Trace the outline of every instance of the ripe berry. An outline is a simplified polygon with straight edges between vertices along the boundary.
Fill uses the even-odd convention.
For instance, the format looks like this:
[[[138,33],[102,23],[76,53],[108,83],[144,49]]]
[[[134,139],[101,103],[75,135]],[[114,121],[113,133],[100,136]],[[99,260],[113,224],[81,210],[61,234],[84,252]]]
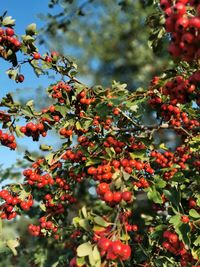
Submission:
[[[5,31],[7,36],[13,36],[14,34],[14,30],[11,28],[6,28],[6,30]]]
[[[36,51],[33,55],[33,57],[35,60],[39,60],[41,57],[42,56],[38,53]]]
[[[181,217],[181,221],[184,223],[188,223],[190,221],[188,217],[189,216],[183,215]]]
[[[127,202],[131,201],[132,197],[132,193],[129,191],[124,191],[122,194],[122,196],[123,200]]]
[[[17,81],[21,83],[24,81],[24,75],[20,74],[17,76]]]

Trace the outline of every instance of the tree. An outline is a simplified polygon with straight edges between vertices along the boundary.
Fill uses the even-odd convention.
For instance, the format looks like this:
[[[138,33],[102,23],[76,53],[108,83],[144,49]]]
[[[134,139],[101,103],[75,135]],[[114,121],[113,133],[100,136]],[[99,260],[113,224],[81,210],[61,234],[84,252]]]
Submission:
[[[47,88],[48,95],[54,99],[54,104],[40,111],[35,110],[33,101],[29,101],[24,105],[15,102],[11,95],[7,94],[1,101],[1,105],[5,110],[1,112],[2,130],[0,134],[1,144],[13,150],[18,146],[14,137],[27,137],[37,142],[41,136],[46,137],[51,130],[56,130],[63,142],[61,147],[56,150],[49,143],[41,145],[40,149],[48,153],[37,158],[27,153],[25,157],[31,162],[31,166],[23,170],[21,183],[11,183],[0,191],[1,204],[0,215],[2,220],[11,220],[24,214],[28,215],[32,220],[28,227],[29,234],[37,238],[29,240],[22,236],[21,241],[30,246],[31,255],[24,249],[19,249],[19,240],[6,239],[4,235],[1,244],[2,256],[9,247],[14,255],[8,259],[7,264],[24,267],[24,260],[31,266],[89,266],[93,267],[122,266],[199,266],[200,258],[199,224],[200,220],[199,173],[200,164],[199,153],[199,95],[200,75],[199,66],[200,6],[197,1],[179,0],[175,1],[161,0],[158,6],[160,14],[150,16],[148,20],[150,24],[155,26],[152,35],[152,45],[154,49],[165,29],[169,36],[169,51],[175,62],[174,68],[166,70],[159,76],[153,77],[147,89],[138,88],[134,93],[127,90],[127,85],[114,81],[108,88],[99,85],[90,87],[82,83],[76,76],[76,67],[70,59],[54,51],[41,55],[35,44],[36,36],[36,25],[32,24],[27,27],[26,34],[20,38],[14,33],[14,20],[10,17],[2,16],[0,33],[1,57],[13,65],[7,72],[10,78],[21,83],[25,77],[21,72],[25,64],[29,64],[38,76],[54,72],[58,80]],[[181,140],[181,144],[173,149],[160,142],[156,136],[171,129]],[[144,109],[150,110],[156,115],[154,124],[145,121]]]
[[[151,14],[154,10],[152,1],[134,0],[136,1],[100,1],[96,0],[90,1],[51,1],[50,6],[54,11],[40,17],[46,22],[40,37],[48,46],[65,54],[69,54],[74,58],[79,67],[79,75],[87,76],[91,83],[107,86],[114,80],[119,80],[127,84],[129,90],[133,90],[141,86],[147,86],[149,81],[152,76],[159,73],[167,63],[167,53],[161,53],[161,49],[154,49],[158,52],[155,61],[155,55],[148,45],[147,40],[149,36],[149,29],[145,23],[147,15]],[[59,6],[59,12],[55,13],[54,8]]]

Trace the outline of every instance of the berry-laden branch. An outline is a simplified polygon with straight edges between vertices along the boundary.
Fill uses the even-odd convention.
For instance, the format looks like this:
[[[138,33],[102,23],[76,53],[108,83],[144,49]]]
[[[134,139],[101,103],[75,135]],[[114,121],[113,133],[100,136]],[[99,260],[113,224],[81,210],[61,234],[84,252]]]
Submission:
[[[50,145],[39,145],[42,150],[51,152],[36,159],[27,153],[26,157],[32,162],[31,166],[23,171],[20,184],[11,184],[0,190],[0,218],[7,221],[24,214],[35,219],[28,227],[29,233],[41,240],[40,248],[45,241],[45,246],[58,252],[57,266],[83,267],[138,266],[198,266],[200,251],[199,232],[200,209],[199,186],[200,157],[199,152],[199,98],[200,72],[198,68],[199,54],[198,42],[199,38],[199,3],[195,1],[179,0],[175,1],[161,0],[160,5],[166,16],[165,27],[170,36],[170,51],[180,59],[188,62],[177,62],[176,71],[153,78],[148,88],[143,93],[141,89],[131,93],[126,89],[126,85],[114,82],[109,89],[98,86],[89,87],[80,82],[75,76],[75,66],[70,60],[55,52],[40,54],[35,44],[37,33],[35,24],[30,25],[21,40],[14,32],[14,21],[10,18],[2,17],[2,26],[0,32],[0,42],[3,48],[2,59],[11,61],[13,65],[8,72],[9,77],[18,82],[23,82],[24,77],[19,72],[19,65],[30,64],[37,75],[46,74],[46,70],[53,72],[62,80],[49,85],[47,92],[54,104],[39,111],[35,110],[33,101],[29,101],[24,105],[15,102],[9,94],[1,100],[1,107],[6,109],[0,112],[0,119],[4,130],[0,132],[1,144],[12,149],[17,148],[17,138],[30,138],[34,141],[39,141],[41,137],[48,137],[49,131],[55,131],[61,144],[60,149],[55,149]],[[174,141],[173,148],[159,142],[155,133],[167,134],[173,128],[174,135],[179,141],[179,145]],[[143,123],[145,117],[144,111],[154,114],[157,123]],[[17,60],[17,52],[25,58],[19,64]],[[37,261],[29,260],[29,266],[37,265]],[[21,119],[26,120],[25,124],[21,125]]]

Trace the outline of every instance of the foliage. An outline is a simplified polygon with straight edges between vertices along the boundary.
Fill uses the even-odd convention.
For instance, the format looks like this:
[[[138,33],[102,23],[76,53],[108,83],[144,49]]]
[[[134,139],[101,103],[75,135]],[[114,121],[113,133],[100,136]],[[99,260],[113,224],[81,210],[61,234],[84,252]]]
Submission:
[[[79,67],[79,75],[83,75],[90,83],[101,84],[108,87],[113,80],[119,80],[128,84],[128,90],[133,90],[140,86],[147,86],[149,81],[152,76],[159,73],[167,63],[167,53],[161,53],[160,47],[156,50],[160,56],[154,55],[147,42],[149,35],[149,29],[146,25],[146,17],[154,11],[152,1],[144,1],[140,0],[130,1],[115,1],[117,0],[107,1],[92,0],[86,1],[75,0],[73,1],[55,1],[54,6],[50,3],[53,10],[46,15],[42,14],[39,16],[46,22],[40,37],[43,42],[47,43],[51,48],[56,49],[64,54],[69,54],[74,58]],[[60,11],[54,12],[55,7]]]
[[[0,114],[3,129],[0,133],[1,144],[13,150],[17,148],[17,138],[29,138],[37,142],[41,136],[46,137],[47,143],[40,145],[40,149],[46,153],[36,158],[26,151],[25,158],[31,163],[30,167],[24,169],[18,183],[11,183],[0,191],[1,206],[0,211],[1,221],[7,221],[26,215],[25,223],[28,223],[28,233],[34,237],[30,240],[25,233],[19,238],[8,239],[3,232],[5,228],[0,229],[1,241],[0,245],[1,257],[13,253],[6,263],[15,266],[24,266],[24,259],[27,266],[89,266],[93,267],[120,266],[199,266],[200,256],[199,226],[200,218],[199,176],[200,164],[199,151],[199,101],[200,77],[198,53],[194,52],[192,42],[189,46],[191,50],[190,57],[177,56],[174,67],[153,78],[146,90],[139,88],[133,92],[128,91],[126,84],[115,81],[108,87],[100,86],[88,86],[76,78],[77,67],[70,59],[54,51],[41,55],[35,44],[37,33],[36,25],[32,24],[27,27],[26,34],[19,38],[14,31],[14,20],[4,14],[1,18],[0,38],[2,58],[10,62],[11,66],[7,73],[10,78],[21,83],[25,77],[22,73],[24,64],[29,64],[37,76],[46,75],[51,72],[57,75],[57,81],[47,87],[47,95],[54,100],[52,105],[39,111],[35,109],[32,99],[24,104],[16,103],[9,93],[1,100],[1,107],[5,109]],[[177,23],[177,19],[185,19],[188,15],[189,22],[184,28],[174,27],[172,33],[193,35],[194,44],[196,48],[200,30],[200,5],[194,1],[186,1],[180,0],[173,3],[169,0],[160,0],[160,6],[166,15],[169,11],[173,25]],[[173,149],[162,143],[156,142],[156,135],[170,130],[174,131],[182,143]],[[60,148],[54,149],[48,139],[49,132],[54,130],[59,134],[62,144]],[[151,111],[156,116],[154,125],[145,121],[145,112]],[[156,48],[159,40],[166,32],[157,35],[154,31],[151,45]],[[150,24],[159,20],[162,15],[158,13],[158,20],[151,16],[148,20]],[[166,19],[161,27],[168,26]],[[32,252],[27,254],[27,244]],[[12,177],[12,172],[4,172]],[[184,41],[182,45],[188,46]]]

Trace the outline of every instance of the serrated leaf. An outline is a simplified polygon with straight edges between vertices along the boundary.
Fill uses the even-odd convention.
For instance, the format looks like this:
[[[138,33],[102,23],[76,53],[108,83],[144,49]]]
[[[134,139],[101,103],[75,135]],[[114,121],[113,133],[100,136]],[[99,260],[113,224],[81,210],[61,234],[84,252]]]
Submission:
[[[86,242],[87,243],[84,243],[78,246],[77,251],[77,256],[79,257],[83,257],[87,256],[92,253],[92,245],[90,243]]]

